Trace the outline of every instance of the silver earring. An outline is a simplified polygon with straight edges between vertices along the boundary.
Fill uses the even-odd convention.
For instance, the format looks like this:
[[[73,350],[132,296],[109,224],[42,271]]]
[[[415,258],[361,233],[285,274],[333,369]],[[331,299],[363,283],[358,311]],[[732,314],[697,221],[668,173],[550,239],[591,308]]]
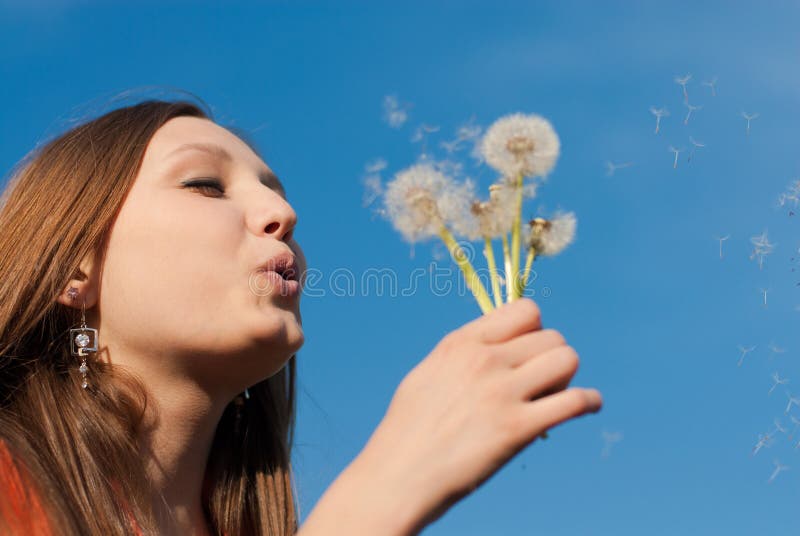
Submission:
[[[71,355],[81,357],[81,363],[78,369],[82,376],[82,388],[88,388],[87,374],[89,369],[87,363],[87,355],[92,352],[97,352],[98,333],[96,329],[87,327],[85,317],[85,298],[82,305],[81,324],[80,328],[70,329]],[[76,301],[78,294],[78,290],[71,286],[67,293],[71,300]]]
[[[240,427],[242,409],[245,404],[245,400],[250,398],[249,392],[246,387],[243,393],[244,397],[241,395],[237,395],[234,400],[234,403],[236,408],[234,428],[234,434],[238,435]]]

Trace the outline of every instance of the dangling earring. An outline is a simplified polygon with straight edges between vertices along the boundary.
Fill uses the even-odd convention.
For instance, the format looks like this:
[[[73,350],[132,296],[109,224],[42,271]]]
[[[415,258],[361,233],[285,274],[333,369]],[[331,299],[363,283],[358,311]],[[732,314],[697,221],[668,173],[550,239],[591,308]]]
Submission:
[[[238,434],[240,426],[241,417],[242,409],[245,403],[245,399],[250,399],[249,391],[246,387],[243,393],[244,397],[242,395],[238,395],[234,400],[234,403],[236,407],[235,423],[234,428],[234,434]]]
[[[87,374],[89,369],[86,361],[88,353],[97,351],[98,333],[96,329],[87,327],[85,317],[85,298],[83,301],[81,319],[81,327],[76,329],[70,329],[71,355],[81,357],[81,363],[78,369],[82,376],[82,388],[88,388]],[[67,293],[73,302],[77,299],[78,294],[78,290],[71,286]]]

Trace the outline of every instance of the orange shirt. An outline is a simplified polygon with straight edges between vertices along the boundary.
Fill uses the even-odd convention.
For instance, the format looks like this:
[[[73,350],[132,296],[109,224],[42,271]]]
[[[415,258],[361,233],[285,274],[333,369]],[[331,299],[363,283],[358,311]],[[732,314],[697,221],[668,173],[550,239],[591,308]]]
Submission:
[[[46,515],[37,497],[30,488],[26,489],[27,474],[24,468],[15,464],[5,442],[0,441],[0,504],[0,516],[12,535],[26,535],[33,534],[45,536],[52,534]]]
[[[26,470],[13,460],[11,453],[4,441],[0,440],[0,498],[0,517],[12,535],[24,535],[49,536],[53,535],[47,516],[37,496],[29,486],[26,491],[26,484],[29,480]],[[141,530],[132,515],[130,521],[137,535],[142,536]]]

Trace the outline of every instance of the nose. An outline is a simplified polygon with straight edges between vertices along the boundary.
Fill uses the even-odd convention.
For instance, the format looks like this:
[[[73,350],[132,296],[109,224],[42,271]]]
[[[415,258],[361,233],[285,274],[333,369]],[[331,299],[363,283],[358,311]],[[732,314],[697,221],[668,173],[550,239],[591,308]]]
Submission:
[[[256,234],[264,233],[272,236],[278,240],[287,241],[291,238],[297,222],[297,214],[287,200],[273,190],[267,189],[266,194],[262,193],[258,198],[260,202],[255,206],[252,213],[252,227]]]

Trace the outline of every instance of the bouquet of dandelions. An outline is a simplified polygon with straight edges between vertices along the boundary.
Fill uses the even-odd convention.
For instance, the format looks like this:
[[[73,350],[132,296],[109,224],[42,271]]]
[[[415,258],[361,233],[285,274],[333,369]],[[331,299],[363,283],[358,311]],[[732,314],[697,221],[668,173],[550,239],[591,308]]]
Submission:
[[[506,303],[523,296],[535,257],[556,255],[572,242],[576,227],[576,218],[573,212],[557,212],[549,219],[537,217],[523,225],[521,219],[523,199],[535,197],[538,181],[544,181],[555,164],[560,152],[560,141],[550,123],[540,116],[517,113],[500,118],[488,128],[479,146],[484,161],[502,175],[489,189],[488,200],[477,199],[474,183],[469,180],[458,182],[430,163],[419,163],[398,172],[383,192],[383,213],[410,244],[437,236],[443,241],[462,273],[467,284],[484,315],[503,304],[503,288]],[[471,241],[482,240],[491,284],[491,295],[457,241],[457,235]],[[502,246],[503,260],[503,277],[499,273],[492,241],[499,238]],[[522,248],[526,251],[524,267],[520,269]]]

